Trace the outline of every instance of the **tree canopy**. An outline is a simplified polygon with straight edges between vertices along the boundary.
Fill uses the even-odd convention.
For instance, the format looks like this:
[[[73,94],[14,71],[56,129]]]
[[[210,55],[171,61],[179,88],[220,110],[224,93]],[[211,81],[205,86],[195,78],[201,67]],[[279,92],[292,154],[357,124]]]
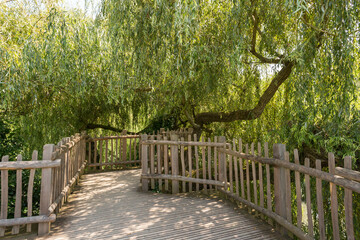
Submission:
[[[317,0],[281,1],[252,0],[224,1],[176,0],[166,1],[150,0],[103,0],[99,13],[93,19],[80,11],[66,11],[54,3],[36,5],[36,1],[0,4],[0,63],[1,117],[8,120],[19,129],[24,139],[43,143],[80,130],[100,128],[111,130],[127,128],[136,132],[150,126],[157,126],[156,121],[171,127],[191,127],[207,133],[223,134],[242,137],[249,140],[281,141],[312,150],[314,157],[326,151],[336,151],[339,155],[356,153],[359,149],[359,68],[360,6],[358,1]]]

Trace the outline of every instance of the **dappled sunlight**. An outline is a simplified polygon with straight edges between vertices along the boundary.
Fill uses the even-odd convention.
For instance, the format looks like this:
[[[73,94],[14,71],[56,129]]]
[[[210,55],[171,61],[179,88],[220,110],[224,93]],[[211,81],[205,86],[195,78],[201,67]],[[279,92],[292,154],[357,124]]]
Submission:
[[[217,197],[200,195],[182,194],[172,195],[168,194],[139,191],[140,170],[135,170],[118,172],[108,172],[84,175],[79,188],[70,196],[69,201],[62,209],[56,222],[52,224],[52,232],[48,237],[39,239],[170,239],[186,239],[190,238],[205,239],[217,239],[237,236],[238,240],[242,234],[254,231],[254,237],[264,236],[263,239],[276,238],[277,235],[271,232],[271,228],[250,216],[234,211],[233,205]]]

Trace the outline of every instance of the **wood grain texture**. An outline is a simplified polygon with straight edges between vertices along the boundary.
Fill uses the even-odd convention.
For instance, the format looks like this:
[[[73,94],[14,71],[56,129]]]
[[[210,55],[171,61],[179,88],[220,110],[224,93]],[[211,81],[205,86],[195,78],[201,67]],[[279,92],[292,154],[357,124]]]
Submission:
[[[1,170],[1,206],[0,219],[7,219],[8,211],[8,170]],[[0,227],[0,237],[5,235],[5,229],[4,227]],[[3,156],[2,159],[2,163],[8,162],[9,158],[9,156]]]
[[[245,192],[244,183],[244,179],[243,172],[244,174],[243,163],[243,159],[241,158],[239,158],[239,162],[240,178],[241,194],[241,196],[244,200],[245,198]],[[242,140],[240,137],[239,142],[239,152],[242,153],[243,149],[242,144]]]
[[[186,194],[173,195],[148,192],[139,192],[138,187],[140,174],[138,170],[116,172],[105,172],[85,175],[81,183],[81,188],[71,195],[69,202],[58,216],[57,221],[52,224],[52,234],[38,240],[71,239],[155,239],[159,240],[170,239],[178,240],[183,239],[281,239],[278,234],[271,231],[271,227],[239,210],[234,210],[234,205],[221,199],[202,196],[198,197]]]
[[[178,154],[179,152],[178,145],[171,145],[171,174],[172,176],[176,176],[179,175],[179,169]],[[179,193],[179,181],[177,180],[172,180],[172,194],[176,194]],[[171,135],[171,140],[174,141],[178,141],[178,136],[176,135]]]
[[[164,145],[164,172],[165,174],[169,174],[169,159],[168,154],[169,152],[168,145]],[[168,191],[169,189],[169,181],[167,180],[165,180],[165,191]],[[164,136],[164,140],[167,140],[167,138],[168,137]],[[142,146],[144,146],[143,144]]]
[[[256,170],[256,166],[255,161],[252,161],[252,169],[253,185],[253,191],[254,201],[255,205],[258,205],[257,190],[257,181]],[[251,154],[255,156],[254,147],[254,143],[252,143],[251,146]]]
[[[189,170],[189,177],[192,177],[192,164],[193,166],[192,157],[192,147],[190,146],[188,146],[188,154]],[[192,192],[192,189],[193,185],[190,181],[189,183],[189,192]],[[188,140],[190,143],[191,139],[191,135],[188,135]]]
[[[296,193],[297,211],[297,225],[300,229],[302,226],[302,197],[300,181],[300,173],[297,171],[295,171],[295,179]],[[300,165],[299,158],[298,150],[296,148],[294,151],[294,160],[295,164]]]
[[[318,218],[319,232],[320,238],[321,240],[325,240],[326,238],[325,231],[324,212],[323,204],[322,185],[322,180],[318,178],[316,178],[316,190],[317,204]],[[321,160],[317,159],[316,162],[316,169],[321,170]]]
[[[238,174],[239,176],[238,165],[238,161],[236,157],[234,157],[234,162],[233,160],[234,165],[235,181],[236,194],[238,197],[239,193],[239,179]],[[237,140],[233,139],[233,150],[236,151],[236,141]]]
[[[351,240],[355,239],[354,233],[353,214],[353,210],[352,191],[350,190],[345,188],[344,204],[345,206],[345,217],[346,227],[347,239]],[[352,166],[352,161],[350,156],[346,156],[344,159],[344,168],[347,169],[351,170]]]
[[[51,197],[52,189],[52,169],[42,169],[41,181],[40,202],[40,215],[44,215],[48,213],[48,208],[50,207],[51,203],[52,195]],[[43,150],[43,159],[50,159],[52,154],[54,150],[54,145],[52,144],[45,144]],[[40,236],[49,233],[50,229],[50,224],[48,223],[40,223],[38,226],[38,233]]]
[[[15,205],[14,218],[20,218],[21,216],[22,198],[22,170],[17,170],[16,173],[16,198]],[[18,234],[20,229],[20,226],[18,225],[14,225],[12,229],[12,234]],[[17,157],[17,162],[21,162],[22,161],[22,157],[23,156],[19,155]]]
[[[332,183],[330,183],[330,189],[331,209],[332,224],[333,230],[333,239],[337,240],[340,239],[339,230],[338,210],[338,204],[337,193],[336,184]],[[329,153],[328,156],[329,173],[334,174],[335,174],[335,158],[333,153]]]
[[[30,217],[32,216],[33,206],[33,189],[34,183],[35,169],[31,169],[30,172],[28,184],[27,197],[27,201],[28,211],[27,216]],[[38,151],[34,150],[32,154],[32,161],[36,161],[38,158]],[[29,224],[28,223],[26,232],[31,232],[31,224]]]
[[[195,146],[195,169],[196,173],[195,176],[198,180],[199,178],[199,162],[198,147],[197,145],[193,145]],[[196,191],[198,192],[200,188],[200,186],[197,182],[196,187]],[[194,134],[194,142],[197,142],[197,136],[198,135]]]
[[[312,238],[314,234],[313,225],[313,220],[311,206],[311,193],[310,180],[310,176],[306,174],[305,177],[305,184],[306,202],[307,212],[308,228],[309,234]],[[305,166],[308,167],[310,166],[310,160],[307,158],[305,158]]]
[[[260,206],[263,207],[264,207],[264,195],[263,178],[263,172],[262,165],[263,164],[259,163],[259,183],[260,199]],[[261,143],[259,142],[258,141],[258,146],[257,155],[261,157],[262,155],[261,147]]]
[[[266,164],[266,185],[267,183],[266,190],[267,206],[267,210],[273,212],[272,207],[272,198],[271,185],[271,181],[270,168],[269,164]],[[264,147],[264,152],[265,158],[269,158],[269,155],[268,144],[269,143],[265,142]],[[274,223],[273,222],[271,218],[268,218],[268,223],[270,224]]]
[[[286,218],[288,222],[292,223],[292,216],[291,199],[291,186],[290,171],[289,169],[285,169],[286,185]],[[285,154],[285,160],[286,162],[290,162],[289,154],[290,153],[286,151]]]
[[[212,178],[212,169],[213,163],[211,159],[212,158],[211,151],[211,146],[208,146],[207,149],[207,159],[208,165],[207,163],[208,171],[208,179],[211,180]],[[208,143],[211,143],[211,139],[209,137],[208,139]],[[209,185],[209,189],[212,189],[212,187],[213,186]]]

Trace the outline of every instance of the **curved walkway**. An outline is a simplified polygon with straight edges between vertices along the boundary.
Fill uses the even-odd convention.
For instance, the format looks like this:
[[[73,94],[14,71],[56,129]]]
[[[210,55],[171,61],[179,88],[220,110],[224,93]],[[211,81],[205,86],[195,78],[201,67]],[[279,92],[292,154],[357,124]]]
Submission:
[[[272,232],[271,227],[265,223],[237,209],[233,204],[215,197],[198,197],[187,194],[172,195],[148,192],[141,192],[139,186],[140,170],[131,170],[127,171],[108,172],[84,175],[80,184],[80,188],[71,195],[69,203],[64,206],[56,221],[51,228],[51,234],[42,239],[177,239],[279,239],[279,235]]]

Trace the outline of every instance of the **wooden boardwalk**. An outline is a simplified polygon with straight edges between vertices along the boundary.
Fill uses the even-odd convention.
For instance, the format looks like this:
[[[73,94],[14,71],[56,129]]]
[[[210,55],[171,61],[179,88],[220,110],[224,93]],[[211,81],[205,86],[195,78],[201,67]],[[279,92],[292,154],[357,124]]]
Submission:
[[[108,172],[84,175],[79,188],[70,196],[69,203],[64,206],[56,221],[52,226],[50,235],[39,239],[280,239],[279,235],[273,232],[270,226],[248,214],[243,210],[239,210],[231,203],[215,197],[200,197],[187,194],[174,195],[148,192],[141,192],[139,186],[140,170],[130,170],[126,171]]]

